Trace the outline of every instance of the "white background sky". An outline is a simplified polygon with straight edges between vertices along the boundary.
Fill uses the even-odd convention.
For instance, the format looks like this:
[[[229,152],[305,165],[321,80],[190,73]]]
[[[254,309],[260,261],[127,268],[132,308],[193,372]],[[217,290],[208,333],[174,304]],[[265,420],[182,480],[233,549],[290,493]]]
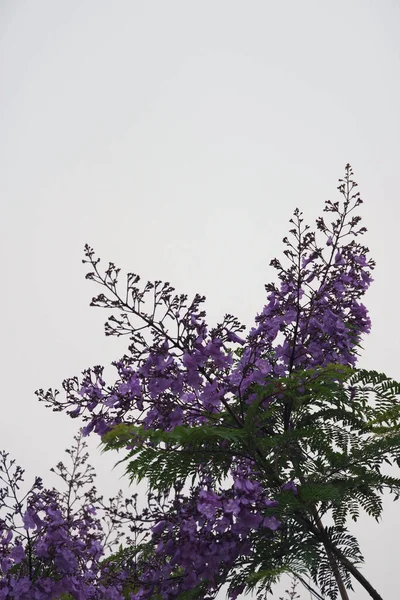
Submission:
[[[400,380],[398,298],[400,117],[400,4],[392,0],[312,1],[160,0],[0,1],[1,86],[0,143],[1,348],[1,446],[9,451],[31,476],[43,475],[62,457],[80,424],[37,403],[34,389],[60,386],[62,379],[95,364],[108,364],[125,352],[125,341],[103,337],[103,323],[108,313],[88,306],[97,288],[84,280],[83,245],[88,241],[102,258],[148,279],[168,280],[181,292],[206,294],[209,323],[215,323],[228,311],[250,325],[265,301],[264,284],[275,276],[268,261],[281,253],[293,208],[299,206],[312,223],[328,198],[336,199],[336,185],[346,162],[352,163],[365,203],[361,212],[369,231],[365,239],[378,263],[368,300],[374,330],[366,341],[361,366],[383,370]],[[400,504],[389,503],[381,525],[364,517],[356,527],[366,558],[365,573],[386,600],[398,597],[398,537],[400,533]],[[115,458],[98,456],[95,439],[91,444],[101,491],[110,496],[124,483],[111,470]],[[357,600],[368,598],[363,591],[357,591]]]

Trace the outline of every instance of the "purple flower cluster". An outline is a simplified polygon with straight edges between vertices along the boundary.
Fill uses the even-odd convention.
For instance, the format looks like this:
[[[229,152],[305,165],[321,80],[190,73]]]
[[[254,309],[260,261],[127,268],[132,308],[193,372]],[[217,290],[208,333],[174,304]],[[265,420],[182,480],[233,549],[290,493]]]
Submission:
[[[246,338],[242,336],[245,328],[231,315],[226,315],[222,323],[211,329],[207,326],[201,305],[205,299],[197,294],[189,304],[185,295],[175,295],[169,283],[148,283],[140,290],[138,276],[129,273],[126,294],[121,295],[117,287],[119,270],[111,263],[102,276],[92,248],[85,246],[85,261],[92,270],[86,277],[104,286],[111,298],[103,293],[93,299],[92,305],[120,311],[120,316],[111,316],[106,324],[106,335],[128,335],[130,339],[129,353],[114,363],[119,378],[107,386],[100,365],[84,371],[82,379],[75,377],[64,381],[66,400],[58,400],[58,392],[38,390],[37,397],[55,410],[67,410],[72,418],[80,417],[87,423],[83,431],[86,436],[94,431],[101,436],[119,424],[135,424],[151,430],[171,431],[182,424],[189,427],[228,421],[236,428],[243,428],[248,410],[256,398],[253,384],[266,384],[299,370],[335,363],[354,366],[362,335],[369,332],[370,322],[366,308],[360,301],[372,280],[373,261],[367,259],[368,250],[355,240],[366,231],[354,211],[362,202],[355,188],[351,169],[348,165],[338,188],[344,199],[343,203],[327,201],[324,209],[333,219],[328,225],[322,217],[316,221],[319,236],[303,223],[302,213],[295,211],[289,238],[284,239],[287,266],[274,259],[271,264],[277,269],[280,285],[267,284],[267,302]],[[255,474],[243,472],[244,466],[233,456],[229,474],[234,483],[230,489],[217,490],[215,480],[204,484],[206,474],[202,473],[201,483],[186,496],[178,491],[167,512],[154,526],[152,536],[157,549],[140,567],[141,587],[131,598],[151,598],[154,591],[171,600],[180,592],[207,583],[206,592],[213,590],[239,557],[251,552],[251,534],[265,529],[271,536],[279,524]],[[283,398],[278,388],[258,407],[261,411]],[[283,422],[284,432],[291,427],[290,406],[285,405]],[[297,493],[296,482],[280,482],[282,489]],[[140,437],[129,446],[146,444]]]
[[[64,479],[68,486],[65,494],[57,490],[44,489],[41,479],[37,478],[27,493],[21,500],[18,495],[24,473],[5,452],[1,452],[0,475],[1,486],[0,494],[0,600],[48,600],[62,597],[83,600],[109,598],[113,600],[124,600],[123,587],[129,575],[120,570],[117,578],[104,560],[105,548],[114,544],[120,538],[118,520],[109,521],[115,536],[107,541],[107,530],[104,522],[105,506],[97,496],[94,486],[87,490],[83,496],[78,495],[78,490],[92,481],[93,475],[89,466],[84,472],[76,469],[85,464],[88,455],[82,456],[81,452],[85,445],[76,437],[78,444],[74,449],[75,468],[69,478],[65,477],[68,472],[61,462],[57,467],[57,473]],[[112,501],[107,517],[112,516],[111,508],[117,505]]]
[[[222,490],[218,493],[212,488],[213,482],[210,477],[204,477],[200,484],[192,489],[189,497],[178,491],[168,512],[161,514],[152,529],[152,541],[156,550],[151,560],[142,565],[142,575],[139,579],[142,586],[138,592],[132,596],[132,600],[148,600],[158,596],[166,600],[173,600],[183,592],[193,589],[205,582],[208,593],[216,592],[221,584],[226,581],[228,574],[237,562],[251,554],[252,544],[252,531],[259,530],[266,536],[272,536],[280,524],[274,515],[269,514],[278,503],[266,497],[263,489],[258,481],[250,479],[251,470],[239,465],[234,473],[234,483],[230,488]],[[231,599],[236,597],[234,589],[230,594]]]
[[[173,288],[167,283],[149,283],[141,290],[136,286],[140,277],[129,273],[126,300],[118,294],[117,281],[119,270],[111,263],[104,276],[100,274],[92,248],[86,246],[86,261],[95,269],[86,276],[104,286],[115,299],[108,299],[103,293],[93,299],[92,305],[123,310],[119,318],[112,316],[106,324],[106,335],[130,335],[129,353],[113,364],[118,371],[118,380],[108,387],[103,378],[103,368],[99,366],[86,370],[81,380],[70,378],[62,383],[68,395],[65,401],[57,400],[57,393],[38,391],[38,397],[57,410],[68,410],[72,417],[81,416],[86,422],[85,435],[93,431],[103,436],[113,425],[124,422],[140,423],[149,428],[168,430],[180,424],[198,424],[222,410],[228,410],[232,399],[239,399],[243,409],[248,400],[251,384],[290,374],[294,370],[336,363],[354,366],[361,337],[370,331],[370,322],[367,310],[360,300],[370,284],[374,262],[367,259],[368,249],[355,241],[366,229],[358,226],[361,217],[351,214],[363,202],[354,190],[357,184],[351,180],[351,169],[347,167],[345,180],[340,180],[339,190],[344,196],[344,204],[327,202],[324,210],[335,217],[329,227],[321,217],[316,224],[324,243],[317,245],[317,234],[304,225],[301,213],[296,209],[292,220],[291,239],[284,238],[289,266],[284,267],[275,258],[271,263],[277,270],[281,285],[267,284],[267,302],[245,340],[240,334],[245,328],[233,315],[226,315],[223,322],[210,330],[205,321],[206,313],[200,308],[205,298],[197,295],[189,305],[186,296],[173,295]],[[153,308],[147,312],[143,307],[149,293],[153,300]],[[145,328],[149,332],[147,339],[142,332]]]

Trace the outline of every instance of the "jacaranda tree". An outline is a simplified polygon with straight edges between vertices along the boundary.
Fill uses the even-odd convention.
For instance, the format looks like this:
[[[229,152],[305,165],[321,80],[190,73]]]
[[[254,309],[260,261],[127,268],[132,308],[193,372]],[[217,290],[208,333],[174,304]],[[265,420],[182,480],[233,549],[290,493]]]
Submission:
[[[370,332],[370,318],[361,300],[370,284],[374,263],[359,240],[366,231],[356,210],[362,205],[350,165],[339,183],[340,202],[326,202],[315,233],[304,223],[301,211],[295,210],[289,236],[284,238],[285,264],[273,259],[278,281],[266,286],[267,302],[246,337],[239,321],[229,313],[216,327],[208,328],[202,296],[176,295],[170,284],[158,281],[139,287],[140,277],[130,272],[124,292],[119,285],[119,270],[111,262],[103,274],[93,250],[86,245],[84,262],[90,267],[87,277],[104,288],[91,304],[114,311],[106,324],[106,335],[129,336],[128,352],[113,364],[117,372],[117,381],[107,384],[99,365],[63,382],[64,399],[54,390],[36,392],[49,407],[84,421],[83,434],[98,433],[106,450],[120,451],[131,481],[148,481],[148,504],[140,514],[136,509],[115,518],[116,523],[129,522],[131,535],[116,552],[100,560],[100,553],[86,572],[87,558],[81,562],[80,578],[90,573],[91,587],[59,589],[47,596],[39,590],[35,598],[55,598],[61,591],[73,598],[126,598],[132,600],[212,599],[226,583],[231,600],[252,589],[261,600],[285,572],[304,584],[316,598],[348,599],[354,578],[375,599],[382,599],[359,567],[364,560],[356,538],[348,531],[348,518],[356,520],[362,510],[379,521],[384,491],[400,496],[400,478],[384,473],[385,463],[400,465],[399,402],[400,385],[383,374],[356,368],[362,336]],[[4,543],[1,585],[9,587],[8,598],[25,598],[16,587],[22,579],[36,591],[41,573],[41,551],[29,539],[11,536],[3,519]],[[28,536],[42,538],[39,514],[45,504],[31,502],[22,517]],[[48,579],[59,582],[62,570],[54,561]],[[72,540],[65,513],[61,509],[65,539]],[[91,531],[83,529],[79,538],[90,545]],[[79,551],[72,543],[69,562],[79,558]],[[114,585],[112,597],[106,586]]]

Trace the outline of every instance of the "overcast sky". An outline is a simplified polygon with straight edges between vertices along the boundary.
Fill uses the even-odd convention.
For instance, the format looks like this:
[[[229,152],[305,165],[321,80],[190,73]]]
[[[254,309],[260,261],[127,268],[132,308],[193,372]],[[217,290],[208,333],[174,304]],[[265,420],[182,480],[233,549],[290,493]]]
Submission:
[[[374,282],[366,300],[374,326],[360,364],[400,378],[398,299],[400,131],[400,4],[393,0],[277,1],[261,0],[113,0],[1,0],[0,5],[1,79],[0,147],[1,244],[1,444],[26,468],[28,476],[43,475],[62,457],[80,424],[37,403],[34,389],[60,386],[62,380],[94,364],[108,364],[125,352],[125,341],[103,337],[103,323],[108,313],[88,306],[97,286],[84,280],[83,247],[87,241],[106,262],[113,261],[125,271],[140,273],[144,279],[169,280],[179,292],[206,294],[209,323],[215,323],[228,311],[250,325],[265,301],[264,285],[275,276],[268,262],[283,251],[281,241],[295,206],[301,207],[310,223],[320,214],[325,199],[337,199],[336,184],[347,162],[351,162],[365,203],[361,210],[368,232],[365,240],[377,262]],[[398,538],[400,534],[400,504],[389,503],[381,525],[364,517],[356,527],[366,558],[365,574],[385,599],[398,596]],[[91,444],[101,490],[108,496],[126,484],[112,468],[116,457],[99,457],[94,439]],[[356,600],[366,600],[366,593],[358,590]]]

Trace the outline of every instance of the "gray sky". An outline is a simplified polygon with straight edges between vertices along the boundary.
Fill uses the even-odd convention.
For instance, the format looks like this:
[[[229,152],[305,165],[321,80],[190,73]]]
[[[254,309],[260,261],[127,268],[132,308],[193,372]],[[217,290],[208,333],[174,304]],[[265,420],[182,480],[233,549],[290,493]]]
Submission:
[[[400,128],[400,5],[392,0],[312,1],[227,0],[177,1],[101,0],[35,1],[2,0],[0,7],[1,81],[0,147],[2,171],[0,185],[2,217],[0,227],[2,293],[0,298],[2,393],[1,443],[31,475],[43,475],[62,457],[79,424],[38,404],[33,393],[36,388],[59,387],[62,379],[95,364],[108,364],[125,352],[125,341],[103,337],[103,323],[108,313],[87,306],[97,287],[84,280],[83,244],[89,242],[105,262],[113,261],[125,271],[139,272],[143,278],[168,280],[181,292],[206,294],[209,322],[214,323],[229,311],[249,325],[265,301],[264,284],[275,276],[268,262],[283,251],[281,243],[294,207],[299,206],[311,223],[320,214],[324,200],[336,197],[336,183],[348,161],[352,164],[365,202],[362,213],[369,231],[365,239],[378,263],[368,300],[374,330],[366,341],[361,366],[382,370],[399,379],[399,321],[397,316]],[[366,556],[365,574],[386,599],[398,592],[397,555],[392,548],[400,533],[400,504],[389,503],[381,525],[364,517],[355,528]],[[123,483],[111,469],[114,457],[98,457],[93,439],[93,461],[99,473],[99,488],[109,496]],[[356,600],[368,598],[361,590]]]

